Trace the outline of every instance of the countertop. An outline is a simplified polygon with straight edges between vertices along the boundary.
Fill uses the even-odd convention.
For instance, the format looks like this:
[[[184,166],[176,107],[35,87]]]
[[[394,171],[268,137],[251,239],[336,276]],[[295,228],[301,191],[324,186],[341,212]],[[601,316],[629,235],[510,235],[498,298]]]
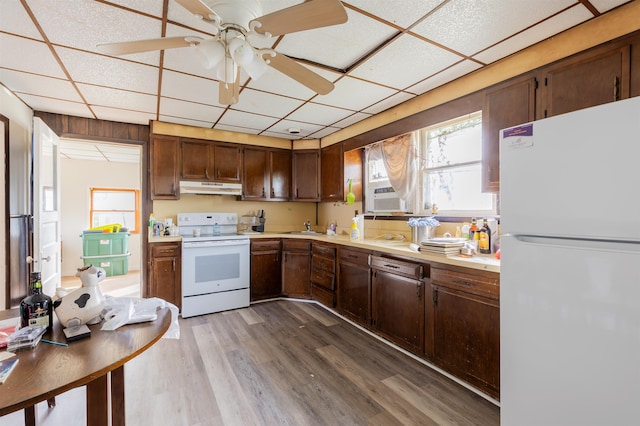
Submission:
[[[413,258],[417,260],[429,262],[434,262],[500,273],[500,261],[492,255],[479,255],[468,258],[457,256],[448,256],[432,253],[415,252],[409,248],[410,242],[406,241],[373,239],[366,239],[358,241],[351,241],[347,235],[328,236],[324,234],[305,235],[281,233],[261,233],[246,235],[251,239],[278,238],[305,239],[319,241],[343,245],[362,249],[371,250]],[[181,237],[177,236],[171,236],[155,237],[149,236],[149,243],[170,242],[177,242],[181,241]]]

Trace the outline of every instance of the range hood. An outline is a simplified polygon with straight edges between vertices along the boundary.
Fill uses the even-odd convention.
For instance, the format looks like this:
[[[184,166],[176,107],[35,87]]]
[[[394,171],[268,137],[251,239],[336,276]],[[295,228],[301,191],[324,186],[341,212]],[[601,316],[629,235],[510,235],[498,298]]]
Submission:
[[[197,194],[220,195],[242,195],[242,184],[238,183],[214,182],[183,181],[180,181],[180,194]]]

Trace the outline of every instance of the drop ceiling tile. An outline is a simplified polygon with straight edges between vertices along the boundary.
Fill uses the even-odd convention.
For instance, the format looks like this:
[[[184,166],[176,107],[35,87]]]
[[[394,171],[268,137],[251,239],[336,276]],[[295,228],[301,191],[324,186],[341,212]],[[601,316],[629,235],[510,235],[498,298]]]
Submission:
[[[53,77],[60,78],[67,78],[51,51],[45,43],[21,38],[0,33],[0,67]],[[29,51],[29,55],[24,53]]]
[[[268,131],[273,132],[279,133],[288,137],[293,138],[304,138],[315,132],[318,132],[326,126],[317,125],[290,120],[283,120],[278,122],[274,125],[269,128]],[[299,129],[300,133],[296,135],[291,135],[288,130],[291,128]]]
[[[65,48],[56,47],[57,52],[64,63],[72,79],[78,83],[85,83],[151,94],[157,93],[158,81],[158,69],[151,66],[114,58],[107,57]]]
[[[94,118],[92,113],[85,104],[61,100],[26,94],[20,94],[18,97],[24,101],[32,110],[37,111],[49,112],[82,117]]]
[[[168,97],[192,102],[196,102],[208,105],[218,105],[218,82],[200,77],[191,76],[171,71],[164,71],[162,75],[162,83],[161,96]]]
[[[260,114],[265,114],[271,116],[285,116],[300,106],[303,102],[298,100],[247,88],[240,93],[238,104],[233,105],[234,109],[242,111]]]
[[[314,102],[335,106],[356,111],[367,107],[391,95],[395,92],[393,89],[346,76],[335,83],[335,90],[325,95],[320,95],[314,98]]]
[[[160,114],[168,116],[177,117],[209,123],[215,123],[220,117],[225,109],[217,106],[206,105],[169,98],[162,97],[160,101]]]
[[[160,121],[170,123],[187,125],[197,127],[212,128],[214,122],[206,122],[190,119],[179,117],[168,116],[164,115],[159,116]]]
[[[92,105],[126,109],[151,113],[155,113],[157,106],[156,96],[116,89],[83,84],[78,84],[77,86],[87,102]]]
[[[343,24],[286,35],[276,49],[279,52],[292,57],[304,59],[338,69],[346,69],[376,47],[397,33],[396,29],[365,16],[347,9],[348,21]]]
[[[491,63],[552,36],[594,17],[589,10],[581,4],[577,5],[561,13],[492,47],[474,56],[474,58],[486,64]]]
[[[489,7],[486,2],[473,0],[455,0],[447,3],[424,21],[416,26],[412,31],[438,43],[469,56],[484,49],[537,22],[575,3],[575,0],[551,0],[519,1],[515,8],[513,0],[494,0]]]
[[[78,94],[72,84],[65,80],[9,70],[0,68],[0,81],[17,93],[23,93],[65,100],[75,102],[82,102],[82,98]]]
[[[256,114],[252,114],[245,112],[232,109],[228,109],[221,117],[218,123],[220,125],[224,125],[249,128],[257,130],[261,130],[270,127],[276,123],[278,119],[274,117],[270,117]],[[217,124],[215,128],[219,128]]]
[[[399,26],[405,28],[411,25],[418,19],[427,14],[445,0],[348,0],[349,4],[379,17],[391,23]]]
[[[631,2],[629,0],[590,0],[590,2],[601,14],[623,4]]]
[[[405,92],[398,92],[393,95],[375,104],[370,107],[362,111],[368,114],[375,114],[379,113],[408,100],[416,96],[412,94]]]
[[[409,34],[405,34],[392,42],[391,46],[379,52],[356,68],[351,75],[390,86],[400,90],[412,85],[428,76],[440,71],[461,59],[459,56]]]
[[[2,0],[2,13],[0,13],[0,29],[7,32],[39,40],[44,40],[31,19],[22,5],[20,1],[12,1]]]
[[[119,122],[138,124],[148,125],[150,120],[155,120],[157,115],[148,113],[135,111],[98,106],[91,106],[98,119]]]
[[[53,44],[69,46],[88,51],[96,51],[96,44],[103,43],[147,39],[160,37],[162,28],[161,20],[137,13],[133,13],[113,6],[96,1],[75,1],[72,6],[62,6],[58,3],[48,0],[30,0],[29,5],[48,38]],[[72,7],[74,12],[70,15],[68,9]]]
[[[343,109],[315,103],[307,103],[286,118],[289,119],[309,123],[313,123],[327,126],[339,121],[351,115],[353,111]]]
[[[122,144],[100,144],[96,146],[99,151],[109,155],[138,155],[140,150],[139,146],[133,146]]]
[[[127,8],[151,15],[157,18],[162,19],[163,13],[163,2],[159,1],[137,0],[110,0],[111,3],[117,4]]]
[[[332,126],[338,129],[346,128],[347,127],[358,122],[370,117],[371,114],[361,112],[357,112],[348,117],[333,124]]]
[[[331,134],[341,129],[334,127],[326,127],[321,130],[317,132],[310,135],[310,137],[320,139],[326,137]]]
[[[468,60],[464,60],[445,70],[411,87],[407,88],[407,91],[418,94],[427,92],[428,91],[454,80],[475,70],[481,68],[481,65],[473,61]]]

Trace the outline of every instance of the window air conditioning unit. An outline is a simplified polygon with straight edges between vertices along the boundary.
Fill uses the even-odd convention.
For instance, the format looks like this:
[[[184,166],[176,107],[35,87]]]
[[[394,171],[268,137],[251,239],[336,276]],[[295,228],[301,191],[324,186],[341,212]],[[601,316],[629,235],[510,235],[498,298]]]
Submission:
[[[406,210],[403,203],[399,198],[393,187],[381,187],[379,188],[370,188],[367,195],[369,200],[368,203],[371,212],[402,212]]]

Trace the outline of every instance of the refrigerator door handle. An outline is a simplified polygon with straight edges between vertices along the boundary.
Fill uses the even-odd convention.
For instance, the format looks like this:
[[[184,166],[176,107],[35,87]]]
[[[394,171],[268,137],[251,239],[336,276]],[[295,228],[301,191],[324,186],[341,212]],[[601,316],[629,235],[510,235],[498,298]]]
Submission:
[[[608,251],[630,253],[640,253],[640,241],[624,241],[602,240],[588,239],[551,237],[524,235],[511,235],[514,239],[526,244],[532,244],[551,247],[560,247],[598,251]]]

